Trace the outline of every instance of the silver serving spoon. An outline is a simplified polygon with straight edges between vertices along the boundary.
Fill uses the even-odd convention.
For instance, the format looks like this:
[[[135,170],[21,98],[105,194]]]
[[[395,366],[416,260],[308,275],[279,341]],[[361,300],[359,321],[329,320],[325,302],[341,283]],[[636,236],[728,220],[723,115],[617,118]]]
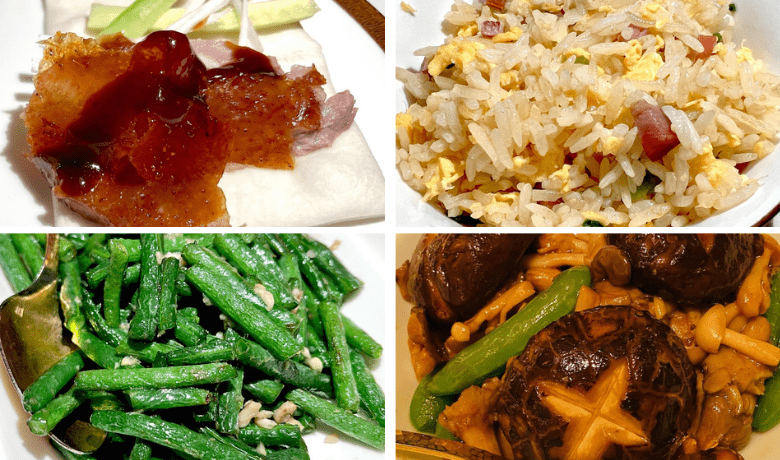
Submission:
[[[396,430],[396,458],[422,460],[446,459],[451,460],[507,460],[506,458],[461,442],[438,438],[425,434]]]
[[[77,348],[63,333],[63,326],[59,310],[57,273],[59,238],[55,233],[47,236],[47,245],[44,266],[36,280],[26,289],[9,298],[0,305],[0,351],[11,381],[20,394],[52,365]],[[85,421],[77,420],[65,426],[59,426],[49,435],[52,440],[67,449],[77,454],[95,452],[105,439],[106,434]]]

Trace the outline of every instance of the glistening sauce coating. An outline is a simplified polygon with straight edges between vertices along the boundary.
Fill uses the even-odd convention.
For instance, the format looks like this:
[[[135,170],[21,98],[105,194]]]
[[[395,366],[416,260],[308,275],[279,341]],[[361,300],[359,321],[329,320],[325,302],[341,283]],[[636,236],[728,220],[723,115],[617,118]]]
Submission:
[[[172,31],[155,32],[137,46],[118,36],[100,42],[100,51],[61,58],[36,77],[36,90],[25,115],[29,130],[28,141],[35,161],[49,163],[55,176],[55,193],[86,213],[115,226],[197,226],[228,223],[224,197],[217,185],[227,163],[231,162],[277,169],[293,169],[291,149],[295,133],[318,128],[324,77],[313,68],[298,79],[276,74],[268,57],[247,48],[233,47],[234,63],[208,71],[192,51],[186,36]]]

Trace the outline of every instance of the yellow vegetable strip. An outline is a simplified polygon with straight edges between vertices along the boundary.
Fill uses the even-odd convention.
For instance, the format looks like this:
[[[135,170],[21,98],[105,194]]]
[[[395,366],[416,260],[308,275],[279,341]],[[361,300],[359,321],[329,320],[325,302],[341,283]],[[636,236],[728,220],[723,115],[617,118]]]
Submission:
[[[586,254],[562,253],[551,253],[549,254],[534,254],[523,257],[522,264],[524,269],[535,268],[555,268],[565,266],[573,266],[586,265]]]
[[[470,339],[470,335],[478,330],[485,321],[490,321],[504,310],[509,309],[526,299],[536,292],[532,284],[526,280],[515,284],[491,302],[473,317],[464,323],[459,322],[454,324],[451,329],[452,338],[460,342],[465,342]]]
[[[748,317],[752,317],[757,316],[762,309],[768,308],[768,296],[766,296],[762,284],[763,274],[769,263],[770,251],[765,251],[754,263],[749,273],[743,282],[739,289],[737,297],[737,305],[741,313]],[[766,307],[763,306],[766,301]]]

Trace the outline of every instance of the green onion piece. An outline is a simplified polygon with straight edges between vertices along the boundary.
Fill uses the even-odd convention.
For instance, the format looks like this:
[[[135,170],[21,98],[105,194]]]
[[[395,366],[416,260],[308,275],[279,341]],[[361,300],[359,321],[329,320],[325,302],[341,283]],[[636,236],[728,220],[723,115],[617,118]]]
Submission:
[[[100,32],[100,36],[110,35],[121,31],[128,38],[139,38],[145,35],[146,33],[165,12],[170,9],[176,0],[135,0],[132,4],[125,9],[118,15]]]
[[[581,225],[584,227],[604,227],[604,225],[598,221],[594,220],[587,220]]]
[[[660,183],[660,179],[650,173],[646,173],[644,178],[643,183],[638,186],[635,192],[631,193],[632,202],[636,202],[645,199],[652,198],[650,195],[658,184]]]

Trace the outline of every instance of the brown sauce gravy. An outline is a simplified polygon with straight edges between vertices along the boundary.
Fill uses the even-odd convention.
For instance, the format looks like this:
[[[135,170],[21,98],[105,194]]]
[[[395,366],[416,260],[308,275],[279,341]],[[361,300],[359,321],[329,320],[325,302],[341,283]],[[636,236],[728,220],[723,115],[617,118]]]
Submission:
[[[232,46],[233,63],[210,70],[193,54],[186,36],[172,31],[154,32],[135,46],[122,39],[104,41],[102,46],[124,51],[78,62],[64,60],[50,69],[66,78],[78,78],[95,68],[100,74],[116,75],[88,97],[74,120],[46,140],[33,154],[52,165],[57,179],[56,194],[113,226],[203,226],[216,223],[226,224],[225,198],[217,185],[228,162],[277,169],[290,169],[294,166],[291,151],[295,132],[315,129],[321,124],[318,92],[326,79],[314,69],[296,80],[276,74],[269,59],[264,55],[248,48]]]

